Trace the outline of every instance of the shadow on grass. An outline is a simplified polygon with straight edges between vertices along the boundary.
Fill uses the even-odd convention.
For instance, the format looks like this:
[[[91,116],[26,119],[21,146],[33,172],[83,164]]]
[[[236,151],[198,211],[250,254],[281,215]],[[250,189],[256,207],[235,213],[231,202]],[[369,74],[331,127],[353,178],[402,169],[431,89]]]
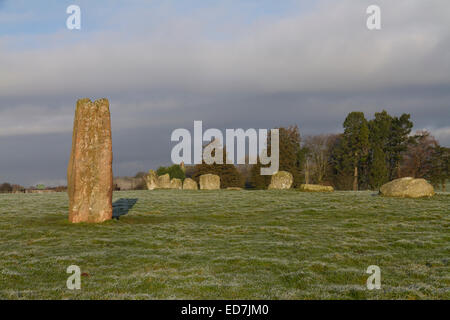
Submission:
[[[117,221],[120,217],[120,216],[128,214],[128,213],[138,201],[138,199],[136,198],[122,198],[118,200],[117,200],[112,204],[113,208],[113,219],[117,219]]]

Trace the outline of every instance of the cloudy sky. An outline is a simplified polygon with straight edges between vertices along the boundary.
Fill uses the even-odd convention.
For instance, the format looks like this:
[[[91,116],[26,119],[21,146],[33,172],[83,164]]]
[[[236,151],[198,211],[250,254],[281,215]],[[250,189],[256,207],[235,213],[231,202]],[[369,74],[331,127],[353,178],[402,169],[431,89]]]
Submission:
[[[364,111],[367,118],[384,109],[394,115],[410,112],[416,129],[429,129],[443,145],[450,146],[450,2],[446,0],[330,0],[318,1],[282,0],[207,0],[146,1],[132,0],[46,1],[0,0],[0,180],[29,186],[41,183],[52,185],[65,183],[66,169],[71,147],[71,134],[76,100],[85,97],[93,99],[105,97],[110,99],[113,133],[114,171],[115,176],[130,175],[170,163],[171,133],[176,128],[193,129],[193,120],[202,120],[204,128],[270,128],[298,123],[303,135],[340,132],[344,118],[351,111]],[[366,26],[366,9],[371,3],[381,6],[382,30],[370,32]],[[81,7],[81,30],[68,30],[66,8],[73,3]]]

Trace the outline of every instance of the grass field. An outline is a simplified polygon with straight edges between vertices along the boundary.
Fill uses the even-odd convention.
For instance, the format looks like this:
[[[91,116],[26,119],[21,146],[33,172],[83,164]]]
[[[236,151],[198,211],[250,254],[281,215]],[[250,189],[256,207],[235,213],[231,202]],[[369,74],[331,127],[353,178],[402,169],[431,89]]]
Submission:
[[[450,273],[450,194],[440,194],[431,199],[392,199],[379,197],[372,192],[338,192],[327,194],[302,193],[295,191],[202,191],[157,190],[150,191],[116,192],[113,199],[138,199],[127,215],[100,225],[69,224],[67,220],[67,197],[65,193],[0,195],[0,299],[247,299],[450,299]],[[82,274],[81,290],[66,289],[67,267],[73,264],[80,266]],[[368,291],[366,287],[368,265],[378,265],[381,269],[381,290]]]

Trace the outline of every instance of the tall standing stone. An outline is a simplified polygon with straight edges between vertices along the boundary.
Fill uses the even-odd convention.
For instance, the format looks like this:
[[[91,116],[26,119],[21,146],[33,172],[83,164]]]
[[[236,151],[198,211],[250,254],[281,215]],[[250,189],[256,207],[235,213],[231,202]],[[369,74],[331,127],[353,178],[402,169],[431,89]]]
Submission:
[[[113,184],[112,161],[113,160],[109,103],[108,99],[99,99],[94,102],[85,98],[77,101],[74,123],[71,154],[68,167],[68,171],[69,221],[73,223],[86,222],[96,223],[112,219],[112,198]]]

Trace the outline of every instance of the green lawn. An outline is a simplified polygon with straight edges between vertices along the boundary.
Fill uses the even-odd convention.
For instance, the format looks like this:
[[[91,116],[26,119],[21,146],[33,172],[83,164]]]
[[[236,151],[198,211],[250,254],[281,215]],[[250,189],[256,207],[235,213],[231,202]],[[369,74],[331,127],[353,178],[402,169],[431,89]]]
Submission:
[[[294,191],[199,191],[160,190],[150,191],[116,192],[113,200],[138,198],[137,202],[126,216],[99,225],[69,224],[67,220],[67,197],[65,193],[0,195],[0,299],[214,299],[450,299],[450,293],[450,227],[450,194],[440,194],[431,199],[400,199],[382,198],[371,192],[302,193]],[[381,267],[381,290],[367,291],[365,271],[370,264]],[[67,266],[77,264],[83,272],[81,290],[66,289]]]

